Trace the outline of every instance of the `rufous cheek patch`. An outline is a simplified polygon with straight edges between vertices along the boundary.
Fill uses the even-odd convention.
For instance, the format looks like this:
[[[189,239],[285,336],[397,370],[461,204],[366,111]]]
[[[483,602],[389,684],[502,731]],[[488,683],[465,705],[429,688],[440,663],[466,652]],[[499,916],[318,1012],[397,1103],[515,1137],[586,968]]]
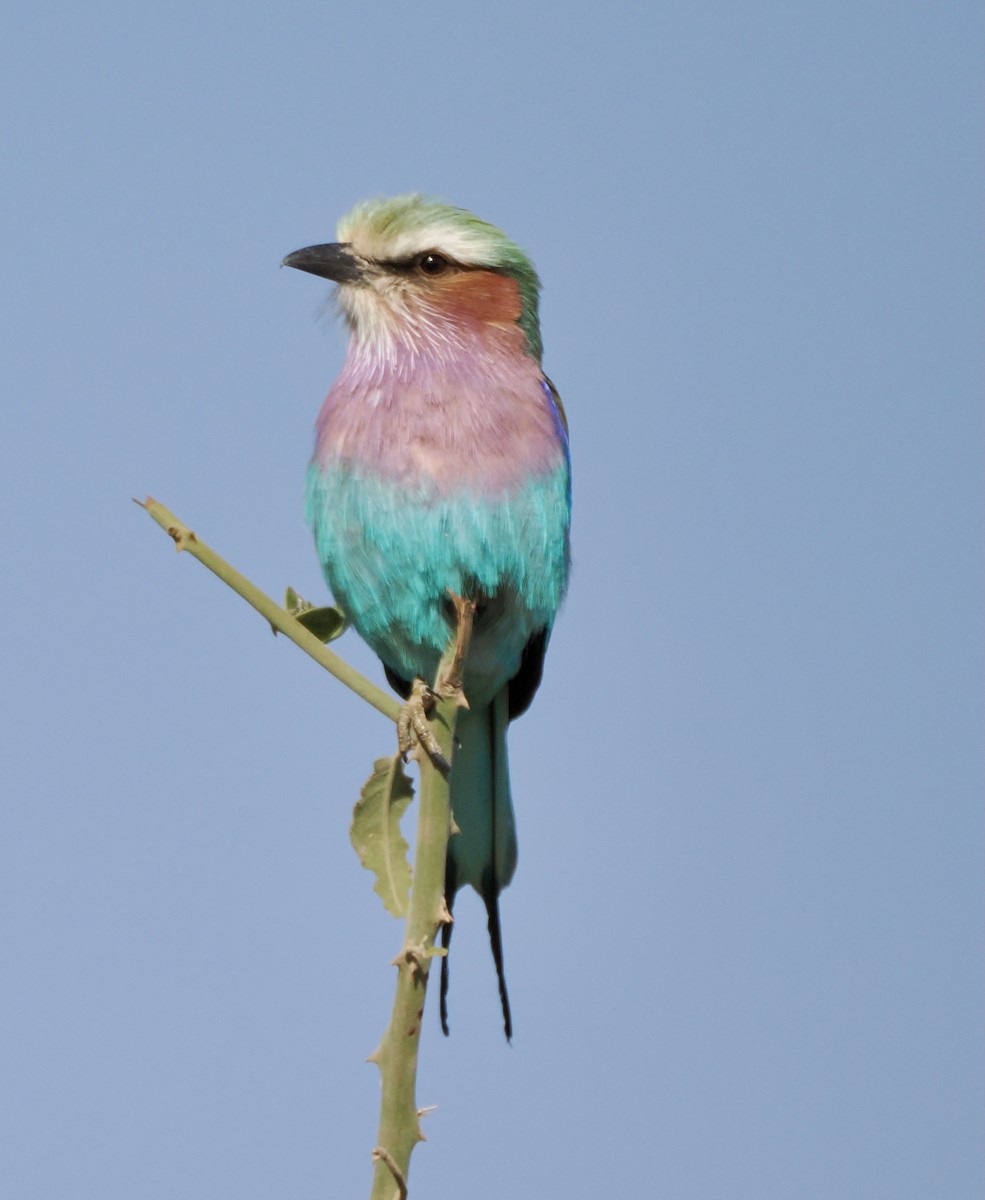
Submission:
[[[451,316],[484,324],[510,325],[516,323],[521,315],[522,307],[519,289],[515,280],[508,275],[486,270],[465,270],[448,275],[435,282],[434,297],[436,305]]]

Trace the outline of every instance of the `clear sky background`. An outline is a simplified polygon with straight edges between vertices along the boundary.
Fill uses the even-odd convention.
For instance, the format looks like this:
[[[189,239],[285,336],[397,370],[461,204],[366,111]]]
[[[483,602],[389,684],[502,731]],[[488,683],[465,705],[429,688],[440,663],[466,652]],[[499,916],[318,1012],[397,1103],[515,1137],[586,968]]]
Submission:
[[[321,281],[277,267],[286,252],[333,236],[336,218],[364,197],[421,189],[477,211],[527,247],[543,276],[545,359],[571,417],[575,480],[574,575],[537,702],[510,737],[522,856],[502,910],[517,1037],[505,1045],[479,901],[462,897],[454,949],[451,1040],[427,1012],[418,1100],[436,1106],[412,1165],[412,1196],[442,1198],[654,1196],[671,1200],[968,1200],[981,1194],[982,823],[981,804],[981,14],[971,0],[604,4],[88,3],[8,3],[0,27],[3,527],[0,1194],[13,1200],[307,1200],[368,1194],[379,1088],[370,1054],[388,1019],[401,927],[382,910],[347,841],[351,803],[392,732],[169,541],[129,498],[153,493],[264,588],[326,596],[301,508],[313,420],[344,353]],[[352,634],[340,648],[377,680],[382,673]]]

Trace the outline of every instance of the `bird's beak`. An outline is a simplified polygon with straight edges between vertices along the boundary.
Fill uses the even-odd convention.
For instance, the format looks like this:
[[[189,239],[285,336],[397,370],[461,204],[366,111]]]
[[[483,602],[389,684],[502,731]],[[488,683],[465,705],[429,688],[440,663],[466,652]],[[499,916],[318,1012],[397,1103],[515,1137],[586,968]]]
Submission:
[[[362,269],[347,243],[314,245],[293,252],[283,259],[282,264],[340,283],[354,282],[362,277]]]

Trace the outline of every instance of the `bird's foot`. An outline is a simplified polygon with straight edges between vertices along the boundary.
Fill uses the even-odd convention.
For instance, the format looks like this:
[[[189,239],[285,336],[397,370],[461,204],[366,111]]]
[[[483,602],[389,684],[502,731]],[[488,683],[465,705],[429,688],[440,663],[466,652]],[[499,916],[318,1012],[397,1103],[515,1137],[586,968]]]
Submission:
[[[421,678],[415,678],[410,696],[402,707],[397,721],[398,749],[405,762],[414,751],[414,739],[422,747],[439,769],[447,771],[451,769],[432,731],[428,717],[437,699],[436,693]]]
[[[440,665],[434,691],[442,699],[455,699],[459,707],[469,708],[464,691],[462,678],[464,663],[471,639],[476,609],[476,601],[462,597],[448,589],[448,593],[454,607],[456,616],[456,634],[454,646],[450,657],[446,654]]]
[[[399,752],[406,762],[415,749],[415,741],[428,755],[435,766],[444,771],[450,770],[450,765],[443,753],[430,725],[429,716],[437,701],[452,699],[458,707],[469,708],[463,686],[463,667],[471,639],[476,607],[475,601],[461,597],[449,589],[449,595],[455,611],[456,623],[455,639],[441,660],[433,689],[419,677],[414,679],[409,697],[402,707],[397,724]]]

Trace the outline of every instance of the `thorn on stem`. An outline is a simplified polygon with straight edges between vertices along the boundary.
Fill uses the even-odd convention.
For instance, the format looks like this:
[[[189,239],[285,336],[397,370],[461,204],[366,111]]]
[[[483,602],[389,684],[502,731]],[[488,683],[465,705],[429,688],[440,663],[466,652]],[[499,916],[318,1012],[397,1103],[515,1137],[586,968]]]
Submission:
[[[408,1193],[406,1181],[404,1176],[393,1157],[387,1149],[381,1146],[375,1146],[371,1155],[374,1164],[382,1160],[390,1171],[397,1185],[400,1200],[406,1200]]]

